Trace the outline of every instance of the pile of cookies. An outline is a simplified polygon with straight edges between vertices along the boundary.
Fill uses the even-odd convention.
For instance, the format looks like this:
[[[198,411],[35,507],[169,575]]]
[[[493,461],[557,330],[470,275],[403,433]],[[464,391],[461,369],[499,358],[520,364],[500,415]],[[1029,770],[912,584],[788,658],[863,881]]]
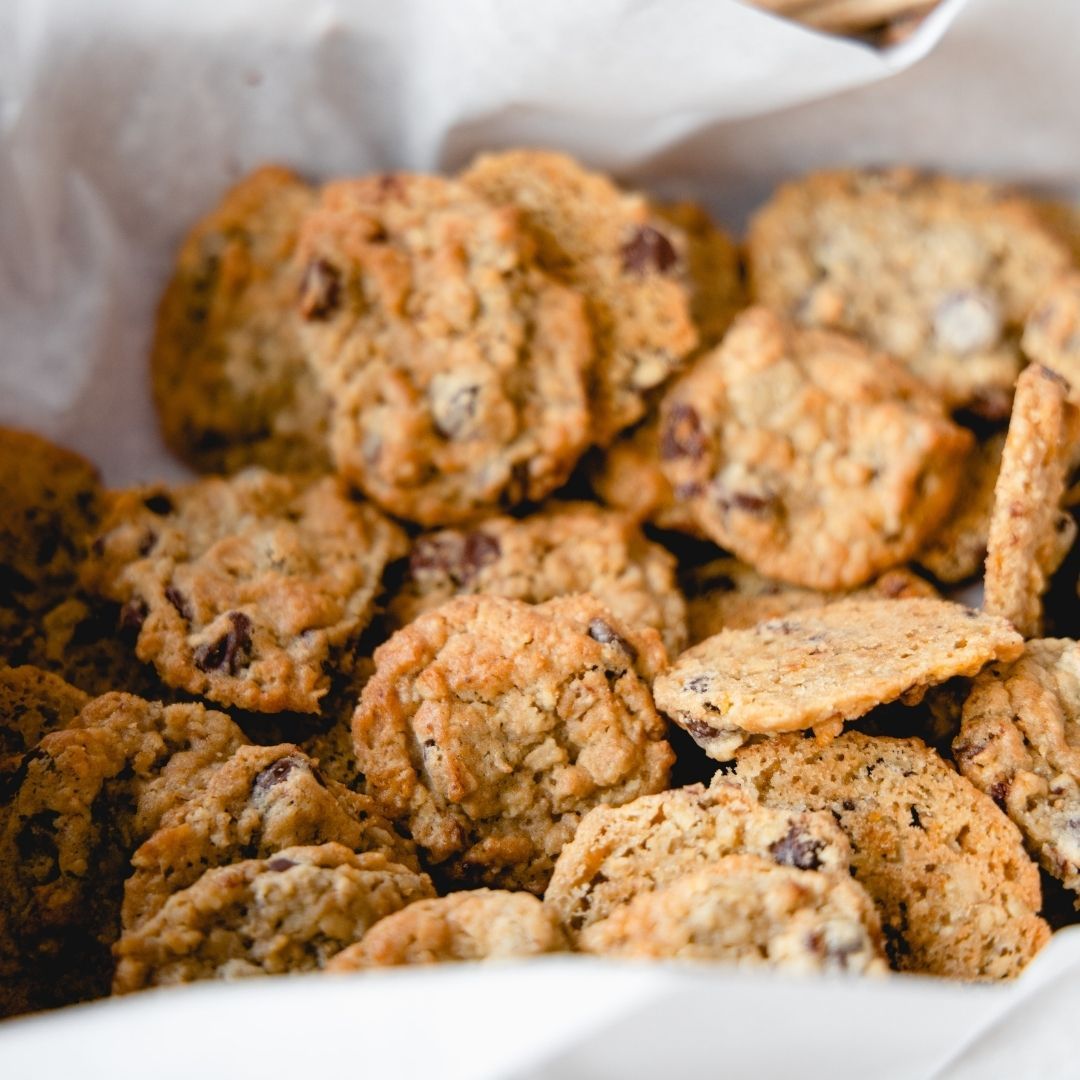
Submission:
[[[216,978],[576,952],[762,965],[803,972],[916,972],[976,981],[1015,977],[1064,921],[1080,883],[1080,695],[1073,472],[1080,461],[1080,234],[1066,213],[988,184],[896,169],[820,173],[784,185],[756,215],[740,248],[697,205],[659,205],[554,152],[516,151],[481,157],[456,178],[394,174],[310,186],[282,168],[264,168],[242,181],[186,239],[160,311],[150,370],[165,442],[200,475],[187,484],[107,491],[89,462],[30,433],[0,430],[0,1010],[7,1015],[140,988]],[[985,575],[979,610],[944,597]]]

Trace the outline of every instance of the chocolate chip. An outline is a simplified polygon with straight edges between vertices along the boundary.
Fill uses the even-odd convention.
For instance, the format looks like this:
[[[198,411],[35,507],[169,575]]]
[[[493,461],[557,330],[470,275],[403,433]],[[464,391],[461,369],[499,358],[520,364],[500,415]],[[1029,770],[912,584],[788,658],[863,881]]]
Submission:
[[[254,788],[264,791],[276,786],[285,780],[295,769],[303,767],[303,761],[296,757],[282,757],[260,772],[256,777],[253,784]]]
[[[149,612],[148,606],[142,598],[134,597],[121,607],[118,619],[118,628],[123,633],[138,633],[141,629]]]
[[[301,283],[299,305],[302,316],[309,320],[326,320],[334,314],[340,305],[341,299],[341,272],[326,260],[318,258],[311,261],[305,269]]]
[[[824,847],[824,842],[810,836],[793,824],[785,836],[771,845],[769,851],[777,863],[805,870],[819,870],[823,864],[818,856]]]
[[[299,864],[294,861],[285,857],[275,857],[266,864],[266,869],[273,872],[281,872]]]
[[[470,578],[483,567],[496,561],[501,553],[501,547],[499,541],[494,537],[481,531],[473,531],[466,536],[464,544],[464,562]]]
[[[142,537],[138,546],[138,552],[140,556],[147,556],[152,550],[157,541],[158,537],[155,531],[148,529]]]
[[[700,416],[694,408],[685,404],[676,404],[667,412],[661,434],[660,445],[661,456],[665,461],[686,458],[695,461],[702,459],[706,449],[706,439]]]
[[[448,576],[457,588],[468,584],[483,567],[495,561],[501,553],[501,547],[497,539],[481,531],[464,534],[449,532],[422,537],[417,540],[410,558],[410,572],[414,578],[431,572]]]
[[[710,740],[715,738],[719,732],[714,728],[702,721],[694,719],[685,719],[681,725],[693,738],[700,740]]]
[[[716,501],[719,507],[724,510],[734,509],[757,516],[761,516],[768,512],[773,504],[773,500],[767,497],[745,492],[729,492],[722,490],[716,495]]]
[[[637,658],[637,649],[629,642],[618,634],[608,623],[601,619],[595,618],[590,621],[588,628],[588,635],[601,644],[609,644],[613,645],[622,651],[632,660]]]
[[[627,272],[643,274],[649,272],[664,273],[678,263],[678,255],[670,240],[655,228],[648,226],[641,226],[622,249],[623,269]]]
[[[174,586],[167,586],[164,591],[165,597],[185,621],[190,623],[192,618],[192,613],[186,597]]]
[[[171,514],[175,508],[171,499],[166,493],[155,493],[148,496],[143,500],[145,507],[155,514],[160,515],[164,515]]]
[[[1003,780],[995,783],[989,788],[988,793],[993,800],[1001,809],[1005,809],[1006,802],[1012,783],[1008,780]]]
[[[918,811],[916,805],[912,805],[909,807],[911,826],[925,831],[925,827],[923,825]]]
[[[59,877],[59,851],[57,841],[57,824],[61,817],[57,811],[43,810],[27,818],[15,836],[15,844],[21,860],[21,871],[37,886],[45,885]]]
[[[230,612],[227,616],[231,624],[226,633],[213,642],[202,644],[195,649],[193,659],[197,668],[204,672],[221,670],[233,676],[250,662],[251,631],[251,621],[243,612]]]

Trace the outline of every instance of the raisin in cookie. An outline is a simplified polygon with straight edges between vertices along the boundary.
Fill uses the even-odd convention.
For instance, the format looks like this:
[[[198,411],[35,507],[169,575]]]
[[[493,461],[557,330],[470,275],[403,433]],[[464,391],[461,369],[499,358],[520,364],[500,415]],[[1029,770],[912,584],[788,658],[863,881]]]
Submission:
[[[719,348],[699,358],[665,395],[661,406],[660,455],[669,483],[709,537],[767,576],[820,590],[851,589],[914,555],[947,515],[955,499],[972,436],[949,421],[924,386],[889,358],[871,353],[855,339],[823,331],[800,329],[761,307],[741,314]]]
[[[601,802],[616,804],[665,788],[673,755],[664,737],[666,725],[655,709],[648,684],[666,657],[656,631],[628,629],[590,595],[551,600],[537,607],[495,596],[459,597],[416,619],[375,652],[376,671],[364,689],[352,724],[357,759],[367,790],[387,816],[403,824],[430,861],[450,878],[542,892],[560,848],[572,837],[583,814]]]
[[[828,814],[781,811],[761,804],[752,791],[719,781],[709,789],[697,785],[639,798],[622,806],[601,806],[586,814],[573,840],[562,849],[544,900],[555,911],[567,932],[574,938],[637,897],[668,884],[685,875],[706,869],[728,855],[755,855],[777,864],[844,877],[848,874],[850,853],[847,839]]]
[[[305,361],[294,304],[300,279],[292,258],[300,225],[316,198],[312,189],[287,169],[270,166],[256,170],[227,193],[220,205],[191,231],[180,250],[174,274],[161,302],[151,362],[153,393],[165,441],[176,454],[202,472],[232,472],[254,463],[282,471],[325,470],[329,465],[326,443],[327,400]]]
[[[751,736],[814,728],[821,738],[837,734],[845,721],[862,716],[876,706],[903,698],[906,703],[918,702],[927,688],[958,676],[972,676],[993,659],[1014,659],[1023,649],[1022,640],[1006,621],[941,599],[914,598],[890,601],[853,599],[798,612],[742,630],[725,630],[687,651],[653,684],[658,707],[688,731],[709,756],[724,762]]]
[[[323,777],[312,760],[296,746],[285,744],[272,747],[242,746],[223,764],[203,790],[161,821],[160,827],[132,854],[132,872],[124,888],[123,923],[127,929],[138,925],[161,908],[171,894],[194,883],[205,870],[248,858],[266,858],[286,847],[337,842],[357,852],[380,851],[396,863],[416,868],[415,846],[397,834],[392,826],[377,812],[371,800]]]
[[[411,903],[434,895],[428,876],[392,862],[380,853],[357,854],[342,844],[331,843],[315,846],[287,848],[266,859],[249,859],[207,871],[193,884],[171,896],[161,909],[139,927],[125,931],[113,948],[117,963],[112,992],[120,994],[144,988],[204,980],[287,974],[322,969],[335,954],[358,940],[376,922]]]
[[[1042,292],[1070,263],[1066,248],[1041,226],[1034,207],[1024,199],[985,183],[922,175],[910,168],[821,172],[784,185],[750,223],[747,254],[754,297],[806,326],[847,331],[905,363],[952,407],[965,406],[995,420],[1008,416],[1012,385],[1022,365],[1018,339],[1024,323]]]
[[[302,229],[297,256],[303,274],[299,304],[309,359],[332,399],[331,448],[338,470],[386,510],[425,525],[453,524],[526,499],[538,500],[565,481],[589,440],[584,379],[594,354],[583,299],[537,267],[531,244],[515,211],[494,206],[466,186],[432,176],[400,174],[329,184]]]
[[[953,508],[943,523],[934,533],[916,556],[916,561],[943,584],[956,584],[974,577],[981,571],[986,557],[988,537],[994,502],[994,491],[1000,471],[1006,434],[997,432],[978,444],[967,462],[963,482]]]
[[[5,987],[0,1003],[7,1012],[46,1007],[107,993],[110,970],[108,947],[118,934],[121,891],[132,850],[155,829],[162,816],[200,788],[244,738],[227,717],[193,705],[163,706],[123,694],[108,694],[88,704],[67,728],[44,736],[4,784],[9,795],[0,824],[0,969]]]
[[[975,680],[963,708],[961,725],[952,753],[961,772],[1000,806],[1019,827],[1033,856],[1068,888],[1080,894],[1080,644],[1063,638],[1028,641],[1024,655],[1011,665],[993,664]]]
[[[540,266],[585,295],[596,344],[596,361],[591,370],[589,393],[593,440],[602,446],[645,414],[644,394],[673,375],[698,342],[691,311],[688,243],[680,228],[658,216],[642,195],[621,192],[607,177],[588,171],[567,156],[546,151],[520,150],[480,156],[462,176],[463,182],[493,202],[519,208],[538,241]]]
[[[633,627],[651,627],[659,632],[671,656],[677,654],[686,642],[685,606],[674,579],[675,559],[665,549],[645,539],[629,517],[585,503],[555,504],[523,520],[503,517],[484,520],[469,530],[446,530],[421,536],[414,544],[405,581],[388,606],[390,614],[400,626],[455,595],[485,593],[538,603],[560,596],[589,591],[621,621]]]
[[[733,964],[743,967],[770,967],[796,973],[884,974],[888,969],[882,953],[880,921],[873,903],[858,883],[846,878],[783,866],[758,856],[726,856],[702,869],[636,897],[584,931],[578,940],[581,951],[630,959],[672,959]]]
[[[1019,831],[992,802],[917,739],[899,740],[848,732],[824,747],[796,735],[767,740],[739,751],[733,778],[754,790],[766,805],[795,810],[830,812],[851,840],[851,872],[876,902],[882,915],[890,961],[900,970],[967,979],[998,979],[1016,975],[1049,938],[1048,928],[1039,916],[1041,893],[1038,872],[1025,853]]]
[[[738,559],[720,558],[688,571],[683,577],[683,586],[687,601],[687,616],[690,644],[696,644],[726,629],[746,629],[764,621],[782,618],[788,614],[846,598],[893,600],[914,597],[934,597],[938,595],[932,585],[907,568],[899,567],[886,572],[863,588],[850,593],[831,593],[789,585],[764,577]]]
[[[988,534],[984,610],[1007,618],[1026,638],[1040,635],[1042,624],[1042,600],[1052,574],[1058,569],[1075,540],[1077,528],[1072,516],[1062,508],[1068,481],[1068,470],[1080,440],[1080,408],[1069,401],[1069,384],[1050,369],[1035,364],[1024,371],[1017,383],[1016,398],[1003,451]]]
[[[385,565],[405,550],[401,531],[370,506],[352,500],[337,478],[325,477],[309,481],[250,468],[228,479],[210,478],[170,491],[149,488],[116,494],[83,572],[86,586],[123,605],[122,617],[137,630],[137,656],[154,664],[165,683],[225,704],[258,711],[316,712],[329,684],[326,663],[360,633],[370,620]]]
[[[0,665],[0,780],[17,767],[22,755],[47,734],[67,727],[90,700],[87,694],[55,675],[30,665],[7,667]]]
[[[344,972],[381,967],[450,962],[518,959],[568,950],[568,943],[552,912],[532,893],[477,889],[434,899],[418,901],[378,922],[361,940],[338,954],[327,966],[327,971]]]

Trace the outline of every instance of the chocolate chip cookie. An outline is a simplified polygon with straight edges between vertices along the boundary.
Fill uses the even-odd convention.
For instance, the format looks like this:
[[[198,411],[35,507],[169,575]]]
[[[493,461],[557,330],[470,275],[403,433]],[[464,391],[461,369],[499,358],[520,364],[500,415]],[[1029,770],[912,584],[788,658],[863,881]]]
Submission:
[[[358,939],[379,920],[413,902],[434,895],[428,876],[392,862],[380,853],[357,854],[342,844],[329,843],[318,846],[289,847],[266,859],[249,859],[206,871],[195,883],[171,896],[161,909],[137,928],[126,930],[113,948],[117,963],[112,992],[120,994],[146,988],[204,980],[287,974],[322,969],[335,954]]]
[[[327,971],[344,972],[381,967],[450,962],[518,959],[568,950],[568,943],[552,912],[532,893],[477,889],[415,903],[379,921],[360,941],[341,952],[327,965]]]
[[[852,589],[912,556],[943,521],[956,497],[972,436],[944,416],[936,399],[900,365],[870,352],[857,340],[825,331],[801,329],[762,307],[742,313],[717,349],[705,355],[666,393],[661,406],[660,451],[663,468],[674,491],[709,537],[766,576],[819,590]]]
[[[526,500],[538,500],[564,482],[589,441],[585,378],[594,354],[582,297],[542,271],[516,211],[495,206],[467,186],[433,176],[397,174],[329,184],[302,229],[297,256],[302,275],[299,309],[310,360],[332,400],[331,448],[338,471],[388,511],[425,525],[453,524]]]
[[[10,667],[0,665],[0,785],[5,774],[14,770],[25,753],[47,734],[67,727],[90,700],[87,694],[55,675],[29,665]]]
[[[766,805],[793,810],[830,812],[851,840],[851,872],[880,907],[890,961],[896,969],[970,980],[1000,979],[1017,975],[1048,939],[1049,929],[1039,916],[1041,893],[1037,869],[1024,852],[1019,831],[992,802],[917,739],[899,740],[847,732],[826,746],[795,735],[766,740],[738,752],[733,779],[750,787]]]
[[[888,970],[882,951],[880,921],[873,903],[859,884],[847,878],[784,866],[759,856],[726,856],[698,871],[684,875],[652,891],[639,894],[606,918],[589,926],[579,937],[581,951],[631,959],[670,959],[733,964],[743,968],[770,967],[801,974],[818,973],[883,974]]]
[[[480,156],[462,176],[463,182],[492,202],[519,208],[539,243],[539,265],[586,296],[596,347],[596,361],[591,370],[589,393],[593,441],[603,446],[644,415],[646,392],[668,379],[699,342],[691,312],[690,254],[687,240],[679,227],[658,215],[643,196],[620,191],[607,177],[589,171],[567,156],[540,150],[518,150]]]
[[[804,326],[848,331],[901,361],[942,396],[950,408],[966,407],[995,420],[1008,416],[1012,385],[1023,363],[1018,341],[1025,321],[1048,286],[1070,263],[1068,252],[1040,223],[1035,207],[1025,199],[990,184],[922,174],[907,168],[821,172],[784,185],[750,223],[748,257],[752,291],[759,301],[788,315]]]
[[[253,463],[281,471],[326,470],[329,466],[326,438],[328,402],[307,364],[299,338],[295,304],[300,275],[292,259],[301,222],[315,200],[315,191],[289,170],[269,165],[251,173],[226,194],[220,205],[191,231],[180,250],[173,276],[161,302],[151,360],[153,394],[165,442],[177,455],[200,471],[230,473]]]
[[[654,709],[649,683],[666,658],[657,632],[627,628],[593,597],[584,594],[535,606],[496,596],[459,597],[416,619],[375,652],[376,671],[365,687],[353,721],[356,756],[369,793],[387,816],[405,826],[432,865],[450,879],[543,892],[557,855],[587,811],[600,803],[616,804],[665,788],[673,755],[664,737],[666,725]]]
[[[468,530],[445,530],[420,536],[414,543],[404,584],[389,603],[389,613],[400,626],[456,595],[485,593],[536,603],[573,593],[590,592],[623,622],[632,627],[651,627],[659,632],[671,656],[677,654],[686,643],[685,606],[674,579],[675,559],[664,548],[647,540],[629,517],[585,503],[555,504],[523,520],[506,517],[487,519]]]
[[[402,532],[372,507],[354,500],[335,477],[306,480],[251,468],[228,478],[209,478],[175,489],[146,488],[116,494],[83,572],[86,587],[122,604],[121,621],[138,634],[135,650],[141,660],[153,662],[165,683],[221,703],[255,711],[316,712],[330,684],[326,665],[355,639],[370,620],[385,565],[406,550]]]

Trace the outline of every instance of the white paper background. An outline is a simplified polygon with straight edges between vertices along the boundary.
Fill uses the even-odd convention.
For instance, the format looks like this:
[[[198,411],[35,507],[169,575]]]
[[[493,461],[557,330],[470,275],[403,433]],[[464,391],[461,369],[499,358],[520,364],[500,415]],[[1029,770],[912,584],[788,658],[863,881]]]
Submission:
[[[728,0],[186,0],[180,4],[115,0],[0,0],[0,422],[35,427],[90,454],[115,483],[178,473],[158,442],[149,405],[145,360],[156,300],[181,233],[246,169],[272,158],[316,177],[386,168],[457,168],[479,149],[533,143],[559,146],[657,191],[701,197],[735,226],[778,179],[816,165],[899,161],[1003,176],[1061,192],[1080,188],[1080,3],[1060,0],[947,0],[914,41],[890,54],[815,34]],[[459,969],[342,980],[302,979],[148,995],[0,1025],[0,1077],[160,1077],[347,1074],[400,1076],[645,1077],[676,1075],[882,1077],[1080,1076],[1080,930],[1059,935],[1018,985],[975,989],[900,978],[883,983],[805,983],[682,969],[613,968],[579,959],[490,971]]]

